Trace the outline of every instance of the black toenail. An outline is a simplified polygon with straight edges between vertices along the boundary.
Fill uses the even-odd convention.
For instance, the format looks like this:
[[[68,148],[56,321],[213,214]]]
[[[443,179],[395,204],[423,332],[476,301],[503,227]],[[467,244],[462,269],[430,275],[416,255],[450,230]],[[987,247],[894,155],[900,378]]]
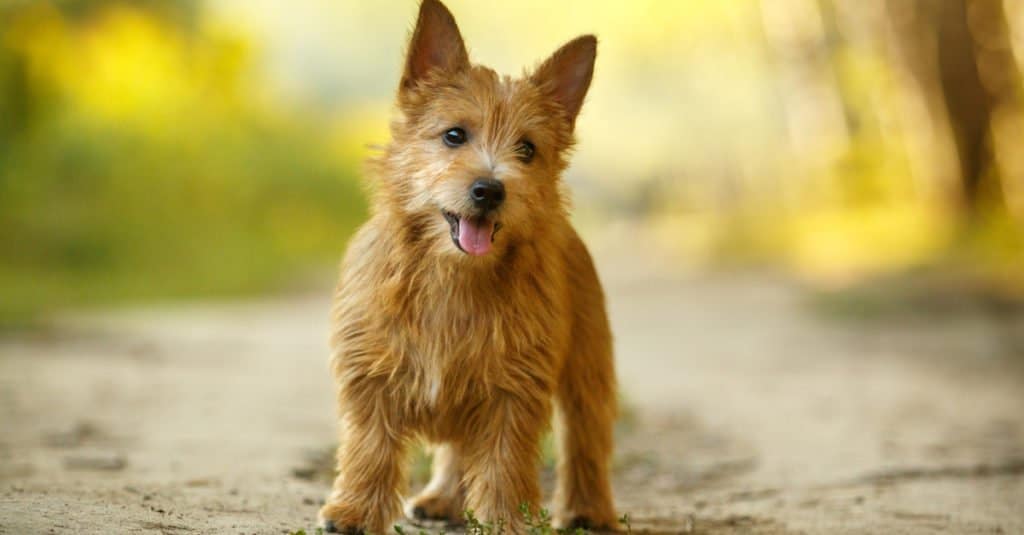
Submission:
[[[421,520],[427,520],[427,515],[426,510],[421,506],[416,506],[413,510],[413,515],[416,519]]]
[[[568,528],[569,530],[584,529],[591,529],[592,527],[590,520],[584,516],[577,516],[572,519],[569,523]]]
[[[333,521],[331,520],[325,520],[323,527],[324,531],[328,533],[339,533]]]

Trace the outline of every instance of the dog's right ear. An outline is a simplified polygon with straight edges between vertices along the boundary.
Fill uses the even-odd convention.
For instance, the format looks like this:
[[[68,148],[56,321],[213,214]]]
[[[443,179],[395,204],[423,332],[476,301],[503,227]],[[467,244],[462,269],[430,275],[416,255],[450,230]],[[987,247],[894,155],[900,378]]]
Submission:
[[[438,0],[423,0],[420,7],[417,23],[409,44],[405,68],[401,82],[400,90],[404,91],[413,87],[435,69],[453,73],[461,71],[469,66],[468,55],[457,25],[450,11]]]

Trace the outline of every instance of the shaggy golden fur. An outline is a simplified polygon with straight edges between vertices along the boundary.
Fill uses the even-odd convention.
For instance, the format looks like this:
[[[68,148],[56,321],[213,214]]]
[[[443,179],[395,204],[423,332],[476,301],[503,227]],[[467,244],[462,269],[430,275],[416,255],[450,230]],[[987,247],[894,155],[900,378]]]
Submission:
[[[409,442],[420,437],[434,445],[434,474],[428,486],[407,504],[410,516],[458,521],[466,508],[485,521],[503,521],[512,532],[523,531],[520,503],[536,512],[541,498],[538,481],[540,439],[557,408],[558,480],[553,509],[556,526],[615,527],[608,471],[616,397],[610,335],[601,288],[587,250],[568,222],[560,179],[573,138],[573,125],[592,77],[597,39],[585,35],[566,44],[532,73],[517,80],[470,63],[457,26],[449,11],[437,0],[422,1],[397,98],[398,117],[391,126],[392,141],[374,163],[373,214],[350,243],[334,300],[331,367],[338,383],[341,436],[335,488],[320,513],[321,521],[331,531],[384,533],[401,510],[406,475],[403,467]],[[469,190],[480,176],[501,182],[505,196],[498,208],[482,210],[470,200]],[[492,243],[469,255],[459,244],[460,224],[488,230]],[[451,147],[442,139],[455,126],[465,132],[465,143]]]

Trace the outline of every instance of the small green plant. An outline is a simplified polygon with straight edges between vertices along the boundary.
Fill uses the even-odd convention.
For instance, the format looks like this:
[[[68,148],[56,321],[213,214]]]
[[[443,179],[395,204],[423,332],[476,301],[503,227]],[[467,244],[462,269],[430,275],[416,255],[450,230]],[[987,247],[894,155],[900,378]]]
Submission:
[[[307,533],[304,529],[300,529],[289,533],[291,534],[288,535],[307,535]],[[314,535],[323,535],[323,529],[321,528],[316,528]]]
[[[619,521],[625,528],[627,534],[631,534],[632,532],[630,520],[628,513],[624,513],[619,519]]]
[[[551,521],[549,512],[546,508],[541,508],[536,516],[533,515],[527,503],[520,504],[520,510],[527,528],[527,532],[531,535],[552,535],[558,533],[569,533],[569,530],[555,530],[551,525]]]
[[[504,532],[504,523],[502,522],[496,525],[490,522],[483,522],[476,518],[472,510],[468,509],[464,511],[465,525],[465,530],[468,535],[497,535]]]
[[[399,524],[394,524],[393,528],[396,534],[401,535],[406,535],[406,532],[403,527]],[[418,531],[418,535],[430,535],[427,531],[421,529]],[[445,535],[443,531],[437,535]]]

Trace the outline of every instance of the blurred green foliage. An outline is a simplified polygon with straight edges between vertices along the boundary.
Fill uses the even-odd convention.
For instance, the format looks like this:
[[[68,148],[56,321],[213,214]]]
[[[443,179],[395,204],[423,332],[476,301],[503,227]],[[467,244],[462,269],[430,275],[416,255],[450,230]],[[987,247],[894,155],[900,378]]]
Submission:
[[[327,265],[339,256],[345,240],[365,214],[353,159],[332,152],[326,127],[310,114],[268,106],[249,85],[251,54],[244,39],[192,27],[156,1],[129,6],[104,2],[81,2],[72,11],[44,3],[17,3],[0,9],[0,283],[0,326],[22,324],[56,308],[148,298],[239,293],[278,287],[306,268]]]
[[[573,191],[573,212],[595,250],[616,223],[635,225],[642,247],[658,247],[683,264],[712,269],[751,264],[773,267],[827,288],[872,283],[875,277],[919,269],[952,270],[1011,295],[1024,296],[1024,156],[1017,148],[1024,128],[1024,85],[1020,76],[1024,3],[985,1],[990,8],[966,30],[945,36],[944,46],[1001,75],[984,100],[947,99],[947,89],[969,82],[942,76],[933,43],[944,24],[927,14],[928,0],[865,3],[854,0],[556,2],[525,0],[484,10],[470,0],[448,0],[476,60],[509,74],[544,57],[575,34],[599,34],[601,51],[592,88],[577,127],[578,144],[565,180]],[[348,235],[366,214],[355,171],[366,144],[386,143],[388,115],[415,3],[408,0],[257,2],[217,0],[19,0],[0,4],[0,324],[19,323],[66,306],[179,296],[210,296],[265,291],[335,263]],[[987,118],[963,145],[990,148],[979,173],[958,173],[957,131],[964,117]]]

